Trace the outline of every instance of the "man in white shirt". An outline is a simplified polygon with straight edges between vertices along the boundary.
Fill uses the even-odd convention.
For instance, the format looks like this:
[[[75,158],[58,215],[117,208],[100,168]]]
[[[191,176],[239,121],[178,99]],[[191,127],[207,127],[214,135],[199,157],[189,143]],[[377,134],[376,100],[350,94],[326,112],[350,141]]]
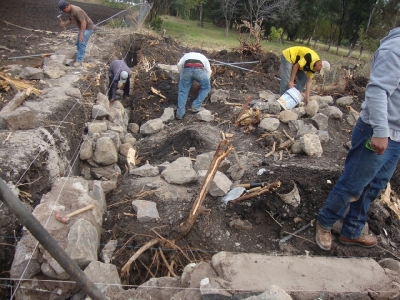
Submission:
[[[194,112],[198,112],[203,109],[201,106],[208,94],[211,88],[210,81],[211,73],[212,73],[209,61],[204,55],[196,52],[191,52],[184,55],[180,60],[177,65],[180,76],[178,99],[178,106],[176,114],[176,118],[180,120],[182,119],[185,113],[185,107],[190,89],[194,80],[198,82],[200,86],[200,90],[197,98],[193,101],[191,111]]]

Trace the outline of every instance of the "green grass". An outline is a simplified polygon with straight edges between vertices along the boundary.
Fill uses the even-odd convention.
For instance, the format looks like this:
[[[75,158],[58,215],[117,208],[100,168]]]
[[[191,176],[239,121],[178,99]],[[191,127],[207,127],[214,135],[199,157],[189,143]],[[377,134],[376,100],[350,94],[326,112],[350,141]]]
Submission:
[[[240,33],[233,29],[229,31],[228,37],[224,37],[224,28],[218,27],[205,20],[203,28],[198,26],[198,21],[186,20],[170,16],[162,16],[163,22],[162,28],[166,30],[166,35],[173,37],[183,44],[192,47],[208,50],[214,50],[218,51],[223,49],[230,50],[236,48],[240,45],[239,41]],[[359,55],[359,50],[354,51],[351,57],[346,57],[349,49],[345,47],[339,47],[338,54],[336,54],[336,46],[331,46],[329,51],[325,50],[328,48],[326,44],[311,42],[309,46],[298,41],[295,42],[285,41],[285,44],[265,40],[261,40],[262,50],[268,52],[272,52],[279,56],[284,49],[292,46],[301,45],[309,47],[317,52],[322,59],[327,60],[332,64],[340,64],[345,65],[361,63],[362,64],[369,64],[371,60],[371,53],[365,50],[360,60],[358,59]],[[247,35],[242,35],[243,38],[247,38]]]

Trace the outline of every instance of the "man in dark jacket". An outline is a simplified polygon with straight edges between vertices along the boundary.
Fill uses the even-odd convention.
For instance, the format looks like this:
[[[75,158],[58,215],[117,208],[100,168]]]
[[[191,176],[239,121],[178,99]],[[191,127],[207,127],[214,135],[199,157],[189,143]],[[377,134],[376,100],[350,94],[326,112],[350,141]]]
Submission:
[[[130,88],[130,81],[131,71],[124,61],[120,60],[115,60],[110,64],[109,87],[109,99],[112,104],[115,100],[117,89],[120,89],[124,91],[123,96],[128,96]]]
[[[363,229],[367,221],[367,213],[372,203],[386,186],[393,175],[400,157],[400,34],[400,23],[397,28],[391,30],[388,35],[381,40],[380,46],[374,55],[371,68],[370,79],[366,89],[365,97],[359,119],[353,130],[351,141],[352,147],[346,157],[344,172],[338,180],[330,193],[318,215],[316,227],[316,241],[321,250],[330,250],[332,243],[331,230],[335,222],[344,219],[339,239],[342,244],[372,247],[377,245],[377,238],[373,235],[367,234]]]

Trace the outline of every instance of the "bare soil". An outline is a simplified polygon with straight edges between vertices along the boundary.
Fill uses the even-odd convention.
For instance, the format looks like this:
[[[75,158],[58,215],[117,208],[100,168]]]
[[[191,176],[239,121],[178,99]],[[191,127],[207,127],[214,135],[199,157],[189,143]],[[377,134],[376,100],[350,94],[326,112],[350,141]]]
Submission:
[[[279,190],[242,202],[223,207],[218,197],[207,196],[204,205],[208,212],[200,216],[190,232],[176,243],[183,251],[172,251],[172,246],[167,243],[163,244],[168,261],[175,261],[175,273],[180,274],[184,266],[191,261],[207,260],[218,251],[251,252],[284,255],[296,255],[308,253],[320,256],[359,257],[370,257],[377,260],[398,255],[397,247],[400,242],[400,225],[397,219],[387,218],[383,224],[369,215],[368,221],[370,230],[379,236],[379,246],[371,249],[355,247],[345,247],[336,242],[330,252],[321,251],[314,242],[314,228],[310,227],[284,243],[278,243],[281,238],[307,224],[315,218],[330,190],[342,171],[347,149],[345,145],[350,139],[351,127],[345,120],[329,119],[329,130],[331,140],[323,146],[324,152],[321,158],[311,158],[304,155],[292,155],[284,152],[282,160],[275,156],[265,157],[277,137],[261,138],[260,130],[234,126],[237,114],[229,105],[205,101],[206,108],[218,117],[210,125],[223,132],[233,134],[232,143],[240,156],[252,154],[241,182],[246,183],[264,181],[270,183],[280,180],[283,184]],[[101,238],[103,244],[112,239],[118,240],[119,247],[113,263],[120,269],[134,252],[147,241],[158,236],[155,232],[168,240],[176,239],[179,226],[187,217],[199,186],[193,185],[187,187],[192,193],[192,199],[172,204],[150,195],[144,199],[155,201],[161,216],[176,216],[176,211],[181,212],[181,216],[169,219],[161,217],[160,223],[143,225],[127,213],[134,214],[130,201],[137,198],[140,191],[132,191],[131,184],[132,176],[123,175],[116,190],[107,195],[108,211],[104,218],[104,232]],[[2,66],[14,63],[32,66],[41,64],[42,57],[9,61],[7,57],[49,52],[42,41],[56,38],[60,29],[56,18],[58,11],[56,4],[43,0],[27,0],[19,1],[3,0],[0,19],[23,27],[41,31],[27,30],[4,23],[1,28],[0,45],[13,51],[0,49]],[[229,102],[243,104],[247,98],[258,99],[258,92],[262,90],[279,91],[279,57],[269,52],[251,53],[245,51],[228,49],[224,51],[203,52],[210,59],[227,62],[258,61],[260,63],[244,66],[256,72],[251,72],[218,65],[211,80],[212,88],[229,90]],[[133,96],[128,100],[132,110],[131,121],[140,125],[153,118],[160,117],[166,107],[176,106],[178,87],[177,78],[155,66],[146,72],[142,70],[136,72]],[[153,166],[166,161],[171,162],[182,156],[194,157],[198,154],[214,150],[205,141],[206,137],[197,134],[190,126],[204,127],[188,111],[182,121],[175,120],[167,127],[165,135],[172,134],[168,144],[155,147],[138,134],[138,152],[142,165],[148,160]],[[130,60],[133,68],[144,61],[175,65],[184,53],[191,49],[182,47],[171,38],[156,38],[149,36],[135,35],[133,42],[120,42],[121,51],[127,51],[130,45]],[[126,284],[140,284],[154,276],[165,276],[169,271],[154,259],[157,248],[140,255],[129,278],[123,278]],[[367,78],[353,78],[347,80],[346,89],[329,91],[335,99],[346,94],[357,97],[352,107],[359,112]],[[19,237],[18,221],[10,215],[9,219],[1,219],[0,243],[14,244],[13,236]],[[89,4],[76,3],[88,13],[95,23],[114,14],[117,10]],[[293,187],[293,181],[298,186],[302,203],[296,208],[283,204],[276,192],[286,193]],[[12,260],[13,248],[0,246],[0,277],[6,277]],[[230,227],[230,222],[235,219],[247,220],[253,227],[248,230],[240,230]],[[189,128],[183,135],[174,137],[172,133],[182,126]],[[398,192],[400,175],[396,174],[392,181],[393,189]],[[2,92],[3,101],[0,105],[0,109],[13,95]],[[162,99],[151,92],[151,86],[160,91],[167,99]],[[188,107],[198,91],[194,85],[191,92]],[[256,175],[261,168],[268,169],[263,175]],[[293,134],[287,126],[281,125],[281,129]],[[0,288],[0,295],[8,293],[6,289]],[[347,115],[347,108],[342,112]]]

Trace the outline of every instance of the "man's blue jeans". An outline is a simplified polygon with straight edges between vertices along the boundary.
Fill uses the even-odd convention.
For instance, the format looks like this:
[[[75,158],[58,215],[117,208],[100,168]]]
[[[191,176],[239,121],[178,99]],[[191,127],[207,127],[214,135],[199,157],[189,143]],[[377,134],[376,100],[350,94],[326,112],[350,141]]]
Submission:
[[[365,225],[367,213],[371,203],[378,197],[380,192],[384,189],[391,178],[396,168],[400,154],[400,142],[396,142],[389,139],[388,147],[382,155],[378,155],[365,147],[367,140],[371,138],[373,133],[372,127],[359,119],[352,132],[352,147],[349,152],[346,159],[344,172],[338,180],[330,193],[318,215],[318,222],[322,228],[330,230],[335,222],[345,217],[341,233],[344,238],[355,239],[361,236],[362,230]],[[348,209],[347,216],[345,214]]]
[[[281,58],[281,68],[280,73],[281,71],[280,91],[280,95],[283,95],[289,88],[288,89],[288,84],[290,80],[293,64],[290,62],[282,55]],[[307,76],[305,72],[300,70],[298,70],[296,74],[297,81],[296,82],[296,88],[302,93],[304,89],[307,81]]]
[[[76,60],[78,62],[83,62],[87,44],[93,31],[94,30],[85,30],[84,33],[84,42],[80,42],[79,39],[79,30],[76,42],[77,49]]]
[[[178,106],[176,114],[177,118],[182,118],[185,113],[185,108],[189,92],[193,82],[195,80],[199,83],[200,87],[199,93],[196,99],[193,101],[192,106],[193,109],[199,109],[208,94],[211,87],[209,78],[205,69],[199,68],[190,67],[183,69],[180,75],[179,89],[178,96]]]

